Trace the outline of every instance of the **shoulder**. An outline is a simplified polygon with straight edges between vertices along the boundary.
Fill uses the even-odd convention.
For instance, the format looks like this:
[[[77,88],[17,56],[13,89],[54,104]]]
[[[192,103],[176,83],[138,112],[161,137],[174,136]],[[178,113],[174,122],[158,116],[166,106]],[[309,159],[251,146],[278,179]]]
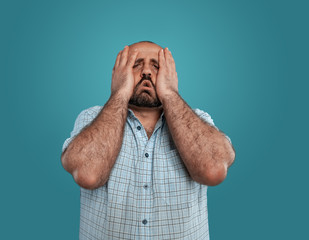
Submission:
[[[101,106],[97,105],[97,106],[90,107],[86,109],[85,109],[82,111],[81,112],[79,115],[89,115],[87,116],[97,115],[101,110],[103,106]]]
[[[76,121],[88,121],[93,119],[98,115],[102,108],[102,106],[92,106],[94,107],[90,107],[81,111],[77,117]]]
[[[214,122],[212,118],[209,113],[206,112],[198,108],[197,108],[193,109],[193,110],[198,117],[199,117],[206,122],[213,126],[215,126]]]
[[[94,107],[87,108],[80,112],[75,121],[74,129],[77,131],[79,131],[84,127],[93,121],[97,115],[98,115],[102,108],[102,106],[92,106]]]
[[[72,129],[70,138],[67,138],[64,143],[63,146],[62,151],[64,151],[72,140],[73,140],[73,138],[81,132],[81,130],[91,123],[101,110],[102,108],[102,106],[95,106],[88,108],[80,112],[75,121],[73,131]]]
[[[221,131],[217,128],[219,127],[216,127],[212,118],[208,113],[197,108],[195,109],[193,109],[193,110],[197,116],[199,116],[202,120],[206,122],[210,125],[214,127],[218,130]],[[230,138],[225,134],[224,134],[227,139],[228,139],[230,143],[232,143]]]

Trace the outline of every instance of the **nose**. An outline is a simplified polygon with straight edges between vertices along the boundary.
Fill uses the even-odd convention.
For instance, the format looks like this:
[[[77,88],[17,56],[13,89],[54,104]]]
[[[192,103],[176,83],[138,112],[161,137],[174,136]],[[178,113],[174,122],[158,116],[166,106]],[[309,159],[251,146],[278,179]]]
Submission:
[[[142,73],[141,76],[142,79],[145,79],[150,80],[151,78],[151,74],[150,73],[148,74]]]
[[[148,76],[146,77],[151,77],[151,69],[147,66],[144,65],[144,66],[141,72],[141,77]]]

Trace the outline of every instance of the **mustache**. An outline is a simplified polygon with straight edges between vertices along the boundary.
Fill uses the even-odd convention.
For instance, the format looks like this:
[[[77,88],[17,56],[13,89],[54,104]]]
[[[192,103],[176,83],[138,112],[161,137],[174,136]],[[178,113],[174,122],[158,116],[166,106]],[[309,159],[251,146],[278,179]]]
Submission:
[[[143,76],[139,82],[137,83],[136,88],[137,88],[141,85],[144,80],[146,80],[150,81],[151,84],[154,89],[155,87],[155,86],[153,82],[152,81],[151,77],[148,75],[143,75]]]

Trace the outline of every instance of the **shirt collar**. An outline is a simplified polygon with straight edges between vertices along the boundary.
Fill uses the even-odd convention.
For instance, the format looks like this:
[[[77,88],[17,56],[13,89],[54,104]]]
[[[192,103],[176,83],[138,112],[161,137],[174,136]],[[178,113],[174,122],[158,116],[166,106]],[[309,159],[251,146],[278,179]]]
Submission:
[[[129,117],[132,121],[134,119],[138,120],[134,113],[131,109],[128,108],[128,119]],[[159,122],[163,122],[161,123],[163,124],[165,120],[164,111],[163,110],[159,119],[158,118],[157,126]]]

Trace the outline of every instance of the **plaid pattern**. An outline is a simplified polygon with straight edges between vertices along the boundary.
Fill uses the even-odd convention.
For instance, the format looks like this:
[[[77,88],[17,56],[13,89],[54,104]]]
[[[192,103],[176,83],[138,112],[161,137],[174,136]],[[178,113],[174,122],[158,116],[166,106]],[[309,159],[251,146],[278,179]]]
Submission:
[[[80,202],[80,239],[135,239],[180,239],[209,240],[207,200],[207,186],[199,184],[191,179],[176,149],[164,118],[164,113],[160,118],[149,141],[147,135],[142,125],[131,110],[129,110],[121,149],[108,181],[104,186],[94,190],[81,189]],[[62,152],[77,134],[96,117],[102,107],[96,106],[81,112],[77,118],[70,138],[66,139],[63,146]],[[196,109],[196,114],[210,124],[214,126],[212,119],[206,112]]]

